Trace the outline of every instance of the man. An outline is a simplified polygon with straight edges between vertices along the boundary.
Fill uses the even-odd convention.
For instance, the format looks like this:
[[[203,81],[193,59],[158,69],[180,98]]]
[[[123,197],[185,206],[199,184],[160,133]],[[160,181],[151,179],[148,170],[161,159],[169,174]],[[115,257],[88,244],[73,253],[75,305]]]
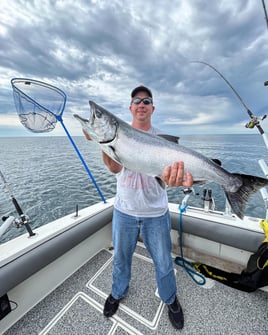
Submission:
[[[112,291],[105,303],[103,312],[106,317],[110,317],[117,311],[120,301],[127,293],[131,276],[131,270],[132,258],[140,232],[144,243],[154,263],[159,294],[161,299],[168,307],[168,315],[173,326],[177,329],[183,328],[184,320],[182,309],[176,296],[176,282],[171,255],[170,219],[167,194],[156,178],[131,171],[116,162],[103,152],[103,160],[110,171],[116,174],[117,182],[117,191],[114,204],[113,223],[113,241],[114,251],[113,274]],[[153,100],[151,90],[144,86],[138,86],[131,92],[131,103],[129,108],[132,115],[132,127],[157,135],[158,130],[152,126],[151,119],[154,109]],[[190,173],[184,173],[184,167],[183,162],[175,162],[172,166],[165,167],[161,179],[169,186],[179,186],[190,187],[194,183]]]

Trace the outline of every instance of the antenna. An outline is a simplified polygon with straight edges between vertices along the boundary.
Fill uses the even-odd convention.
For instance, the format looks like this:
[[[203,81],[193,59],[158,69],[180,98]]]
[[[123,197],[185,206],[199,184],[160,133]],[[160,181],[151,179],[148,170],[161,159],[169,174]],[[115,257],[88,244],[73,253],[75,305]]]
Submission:
[[[266,9],[265,2],[266,1],[262,0],[262,3],[265,16],[266,26],[267,24],[267,30],[268,28],[268,17]]]

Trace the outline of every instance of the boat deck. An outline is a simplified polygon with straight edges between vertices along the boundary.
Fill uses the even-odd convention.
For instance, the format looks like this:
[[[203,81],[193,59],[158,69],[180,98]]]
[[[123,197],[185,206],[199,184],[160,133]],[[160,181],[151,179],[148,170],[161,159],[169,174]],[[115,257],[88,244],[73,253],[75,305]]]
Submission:
[[[167,308],[158,297],[152,261],[143,246],[140,242],[133,257],[132,274],[132,279],[127,297],[122,301],[116,314],[111,318],[105,318],[102,313],[103,305],[111,290],[111,283],[113,254],[112,250],[106,249],[101,250],[82,267],[9,329],[3,335],[29,335],[36,334],[43,335],[47,334],[54,335],[112,334],[116,335],[129,334],[161,334],[170,335],[179,333],[183,334],[228,335],[254,334],[263,335],[268,334],[268,293],[261,291],[250,293],[242,292],[210,280],[206,286],[196,285],[182,268],[175,266],[178,289],[178,297],[184,310],[185,322],[183,330],[179,331],[174,329],[168,320]]]

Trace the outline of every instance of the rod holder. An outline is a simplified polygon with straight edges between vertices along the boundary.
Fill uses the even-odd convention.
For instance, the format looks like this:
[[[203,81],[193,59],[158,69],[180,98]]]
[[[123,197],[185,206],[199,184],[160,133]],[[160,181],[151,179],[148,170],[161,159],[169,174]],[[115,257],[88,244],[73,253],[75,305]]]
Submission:
[[[266,177],[267,179],[268,177],[268,169],[267,165],[263,159],[260,159],[258,162],[262,170]]]

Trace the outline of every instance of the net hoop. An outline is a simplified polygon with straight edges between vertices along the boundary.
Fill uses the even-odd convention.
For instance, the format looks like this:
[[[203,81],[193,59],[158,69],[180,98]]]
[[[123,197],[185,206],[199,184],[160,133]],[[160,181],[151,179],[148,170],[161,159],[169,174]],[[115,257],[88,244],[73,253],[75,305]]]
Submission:
[[[25,78],[13,78],[11,81],[15,105],[20,121],[26,128],[33,132],[38,133],[48,132],[53,130],[57,124],[57,120],[60,120],[65,107],[67,97],[63,91],[52,85],[36,80]]]

